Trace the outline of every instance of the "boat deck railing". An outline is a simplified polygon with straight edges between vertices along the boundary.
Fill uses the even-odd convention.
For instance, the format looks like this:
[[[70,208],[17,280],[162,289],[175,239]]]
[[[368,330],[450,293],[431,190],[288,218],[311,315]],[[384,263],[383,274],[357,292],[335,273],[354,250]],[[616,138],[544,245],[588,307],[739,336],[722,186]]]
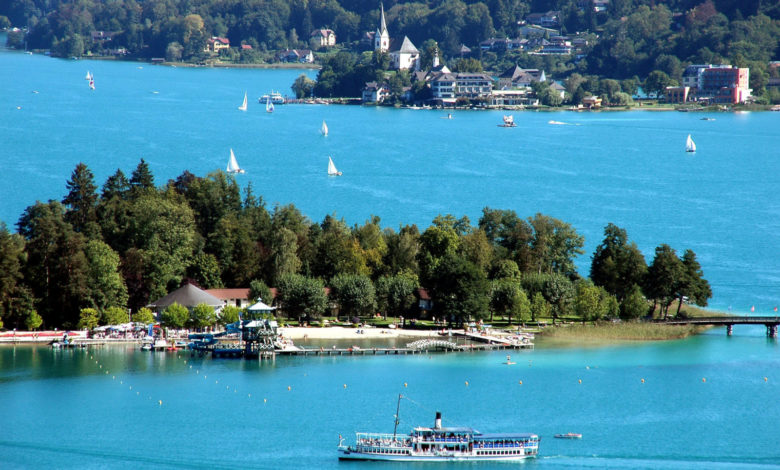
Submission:
[[[407,436],[382,433],[356,433],[357,441],[357,446],[386,447],[407,447],[411,445],[411,441]]]

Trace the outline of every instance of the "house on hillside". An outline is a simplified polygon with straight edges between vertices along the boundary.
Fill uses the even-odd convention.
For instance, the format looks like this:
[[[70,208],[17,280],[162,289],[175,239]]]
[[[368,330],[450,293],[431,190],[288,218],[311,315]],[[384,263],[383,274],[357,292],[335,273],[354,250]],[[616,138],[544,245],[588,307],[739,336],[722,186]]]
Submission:
[[[499,76],[498,85],[499,89],[505,89],[525,87],[530,87],[533,83],[546,81],[545,71],[537,69],[523,69],[516,65],[509,69]]]
[[[368,82],[362,91],[362,103],[382,103],[390,94],[389,86],[385,83],[380,84],[374,81]]]
[[[313,63],[314,59],[313,52],[308,49],[294,49],[290,50],[284,50],[277,53],[277,59],[282,62],[293,63]]]
[[[336,36],[334,32],[330,29],[317,29],[310,34],[310,37],[316,40],[320,46],[324,47],[328,47],[336,45]]]
[[[419,70],[420,53],[408,37],[404,36],[402,40],[395,39],[391,40],[387,26],[383,6],[380,2],[380,23],[377,29],[373,34],[373,50],[388,53],[391,59],[391,67],[397,70],[411,70],[415,71]]]
[[[532,13],[526,16],[525,21],[529,24],[540,26],[544,28],[560,28],[560,20],[561,12],[551,10],[543,13]]]
[[[208,39],[206,44],[205,51],[208,52],[218,52],[222,50],[230,48],[230,43],[229,39],[222,37],[215,37]]]

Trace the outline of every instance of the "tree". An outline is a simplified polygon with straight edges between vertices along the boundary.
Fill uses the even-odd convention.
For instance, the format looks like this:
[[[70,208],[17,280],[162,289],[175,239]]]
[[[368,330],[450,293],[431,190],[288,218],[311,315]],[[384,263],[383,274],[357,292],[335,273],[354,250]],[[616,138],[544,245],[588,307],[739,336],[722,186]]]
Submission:
[[[626,230],[611,223],[605,227],[604,232],[605,237],[601,245],[597,247],[593,255],[590,272],[590,277],[594,284],[603,288],[619,300],[623,300],[634,285],[641,285],[647,270],[646,263],[644,257],[634,242],[629,243]]]
[[[648,310],[648,305],[646,300],[642,294],[641,290],[638,285],[633,285],[626,296],[620,304],[620,317],[627,320],[633,320],[644,316]]]
[[[99,322],[99,313],[96,309],[92,308],[85,308],[80,311],[78,326],[77,325],[78,329],[84,329],[91,330],[98,326]]]
[[[490,285],[484,272],[473,263],[455,254],[448,254],[441,259],[434,270],[433,276],[429,281],[429,289],[434,302],[434,309],[451,323],[456,322],[461,323],[473,317],[479,319],[486,318],[489,309],[490,291]]]
[[[196,281],[198,285],[205,289],[223,288],[223,284],[221,277],[221,272],[218,260],[213,254],[201,252],[195,255],[187,269],[188,276]]]
[[[23,313],[13,308],[23,277],[22,267],[25,260],[25,243],[23,238],[17,234],[11,234],[8,230],[4,222],[0,222],[0,320],[5,319],[6,323],[10,319]]]
[[[533,296],[531,303],[530,309],[531,311],[532,321],[538,321],[538,319],[543,318],[549,317],[551,314],[552,307],[545,299],[541,292],[536,292]]]
[[[300,74],[293,83],[291,88],[296,97],[296,98],[300,99],[312,96],[313,90],[316,82],[304,74]]]
[[[115,307],[110,307],[104,310],[101,319],[101,323],[105,325],[117,325],[128,322],[128,311],[122,307]]]
[[[271,241],[271,249],[272,275],[277,284],[279,279],[287,275],[297,273],[301,266],[301,262],[297,254],[298,247],[297,242],[298,237],[293,231],[285,227],[282,227],[273,234]]]
[[[143,158],[142,158],[136,168],[133,172],[129,181],[131,189],[135,195],[143,192],[155,189],[154,178],[150,170],[148,165]]]
[[[163,326],[176,329],[184,328],[190,317],[189,310],[185,307],[177,303],[173,303],[164,310],[161,315],[161,322]]]
[[[339,305],[339,314],[343,313],[348,318],[364,316],[372,314],[376,308],[376,292],[373,284],[368,276],[362,275],[339,274],[332,279],[330,298]]]
[[[391,276],[383,276],[378,279],[376,283],[376,293],[378,308],[382,312],[387,316],[398,316],[405,315],[413,305],[416,299],[414,294],[418,287],[418,280],[416,275],[407,272]]]
[[[87,279],[88,298],[93,306],[101,311],[112,305],[123,307],[127,305],[128,297],[127,289],[123,278],[120,272],[120,256],[106,244],[99,240],[91,240],[85,245],[84,252],[87,262]]]
[[[574,263],[574,257],[583,253],[584,239],[570,224],[542,214],[538,213],[528,220],[534,232],[530,245],[531,264],[538,273],[557,273],[569,276],[576,276],[576,267]]]
[[[81,232],[94,235],[98,233],[95,223],[96,217],[97,187],[94,183],[94,175],[84,163],[79,163],[74,170],[66,186],[69,192],[61,202],[67,209],[65,216],[65,220],[71,224],[76,232]]]
[[[258,301],[262,301],[270,306],[273,301],[272,293],[269,287],[261,280],[254,280],[250,282],[249,300],[254,302]]]
[[[191,310],[189,316],[189,324],[198,329],[213,326],[217,320],[215,311],[213,307],[204,303],[200,303]]]
[[[708,282],[703,276],[703,272],[694,252],[689,249],[685,251],[681,260],[682,264],[682,275],[677,287],[678,301],[676,314],[679,314],[681,305],[684,297],[688,297],[689,301],[694,303],[699,306],[707,306],[708,300],[712,295],[712,291]]]
[[[521,289],[519,279],[507,278],[493,280],[491,294],[491,306],[492,310],[508,317],[508,322],[511,326],[513,315],[519,321],[524,321],[530,312],[530,304],[524,291]]]
[[[645,92],[654,94],[656,98],[660,98],[664,94],[667,87],[675,85],[677,83],[665,73],[658,70],[653,70],[647,77],[643,85]]]
[[[147,324],[151,324],[155,322],[155,317],[153,313],[150,309],[146,307],[141,307],[136,313],[132,315],[132,321]]]
[[[306,277],[296,274],[285,274],[280,277],[277,284],[278,293],[277,297],[285,312],[290,318],[295,317],[301,318],[305,317],[310,319],[319,318],[326,309],[328,305],[328,299],[325,293],[324,286],[320,279]]]
[[[655,255],[653,260],[648,269],[646,278],[644,291],[646,295],[654,301],[653,310],[658,302],[660,302],[665,319],[668,313],[668,308],[672,301],[676,298],[676,294],[679,283],[683,275],[683,265],[673,249],[668,244],[662,244],[655,249]]]
[[[165,53],[166,61],[171,62],[177,62],[181,60],[184,49],[180,43],[176,41],[172,41],[167,45]]]
[[[218,323],[223,326],[229,324],[234,323],[239,321],[241,309],[235,306],[231,305],[226,305],[221,311],[218,319]]]
[[[34,310],[30,310],[25,320],[25,326],[28,331],[33,331],[40,327],[43,321],[40,315]]]

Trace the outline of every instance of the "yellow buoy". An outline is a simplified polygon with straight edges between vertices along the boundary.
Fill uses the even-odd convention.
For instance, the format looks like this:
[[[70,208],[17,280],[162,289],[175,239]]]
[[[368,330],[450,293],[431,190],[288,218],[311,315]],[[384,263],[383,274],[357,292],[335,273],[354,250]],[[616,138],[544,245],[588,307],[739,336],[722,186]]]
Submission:
[[[768,380],[768,378],[766,377],[764,377],[764,381],[767,382]]]
[[[706,378],[702,378],[702,381],[703,383],[706,382]]]
[[[289,386],[287,387],[288,391],[291,391],[291,386]]]
[[[465,386],[469,386],[469,382],[467,381],[465,381]]]
[[[645,379],[643,377],[641,380],[641,383],[645,383]]]
[[[163,402],[161,401],[163,400],[158,400],[160,401],[158,402],[161,407]]]
[[[581,384],[582,382],[582,380],[580,379],[578,379],[578,383]]]
[[[409,386],[408,385],[407,382],[404,382],[404,386],[405,388]]]
[[[347,384],[343,384],[343,388],[346,389],[347,388]]]
[[[518,381],[519,385],[522,385],[524,383],[522,382],[524,381],[520,380]]]

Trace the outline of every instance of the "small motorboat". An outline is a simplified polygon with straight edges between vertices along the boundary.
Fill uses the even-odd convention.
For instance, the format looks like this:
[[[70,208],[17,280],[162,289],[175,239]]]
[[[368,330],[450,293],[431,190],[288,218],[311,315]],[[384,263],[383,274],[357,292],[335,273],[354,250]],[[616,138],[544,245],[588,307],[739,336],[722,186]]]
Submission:
[[[564,439],[580,439],[582,438],[582,434],[578,433],[574,433],[568,432],[570,433],[560,434],[555,434],[554,436],[555,438]]]

